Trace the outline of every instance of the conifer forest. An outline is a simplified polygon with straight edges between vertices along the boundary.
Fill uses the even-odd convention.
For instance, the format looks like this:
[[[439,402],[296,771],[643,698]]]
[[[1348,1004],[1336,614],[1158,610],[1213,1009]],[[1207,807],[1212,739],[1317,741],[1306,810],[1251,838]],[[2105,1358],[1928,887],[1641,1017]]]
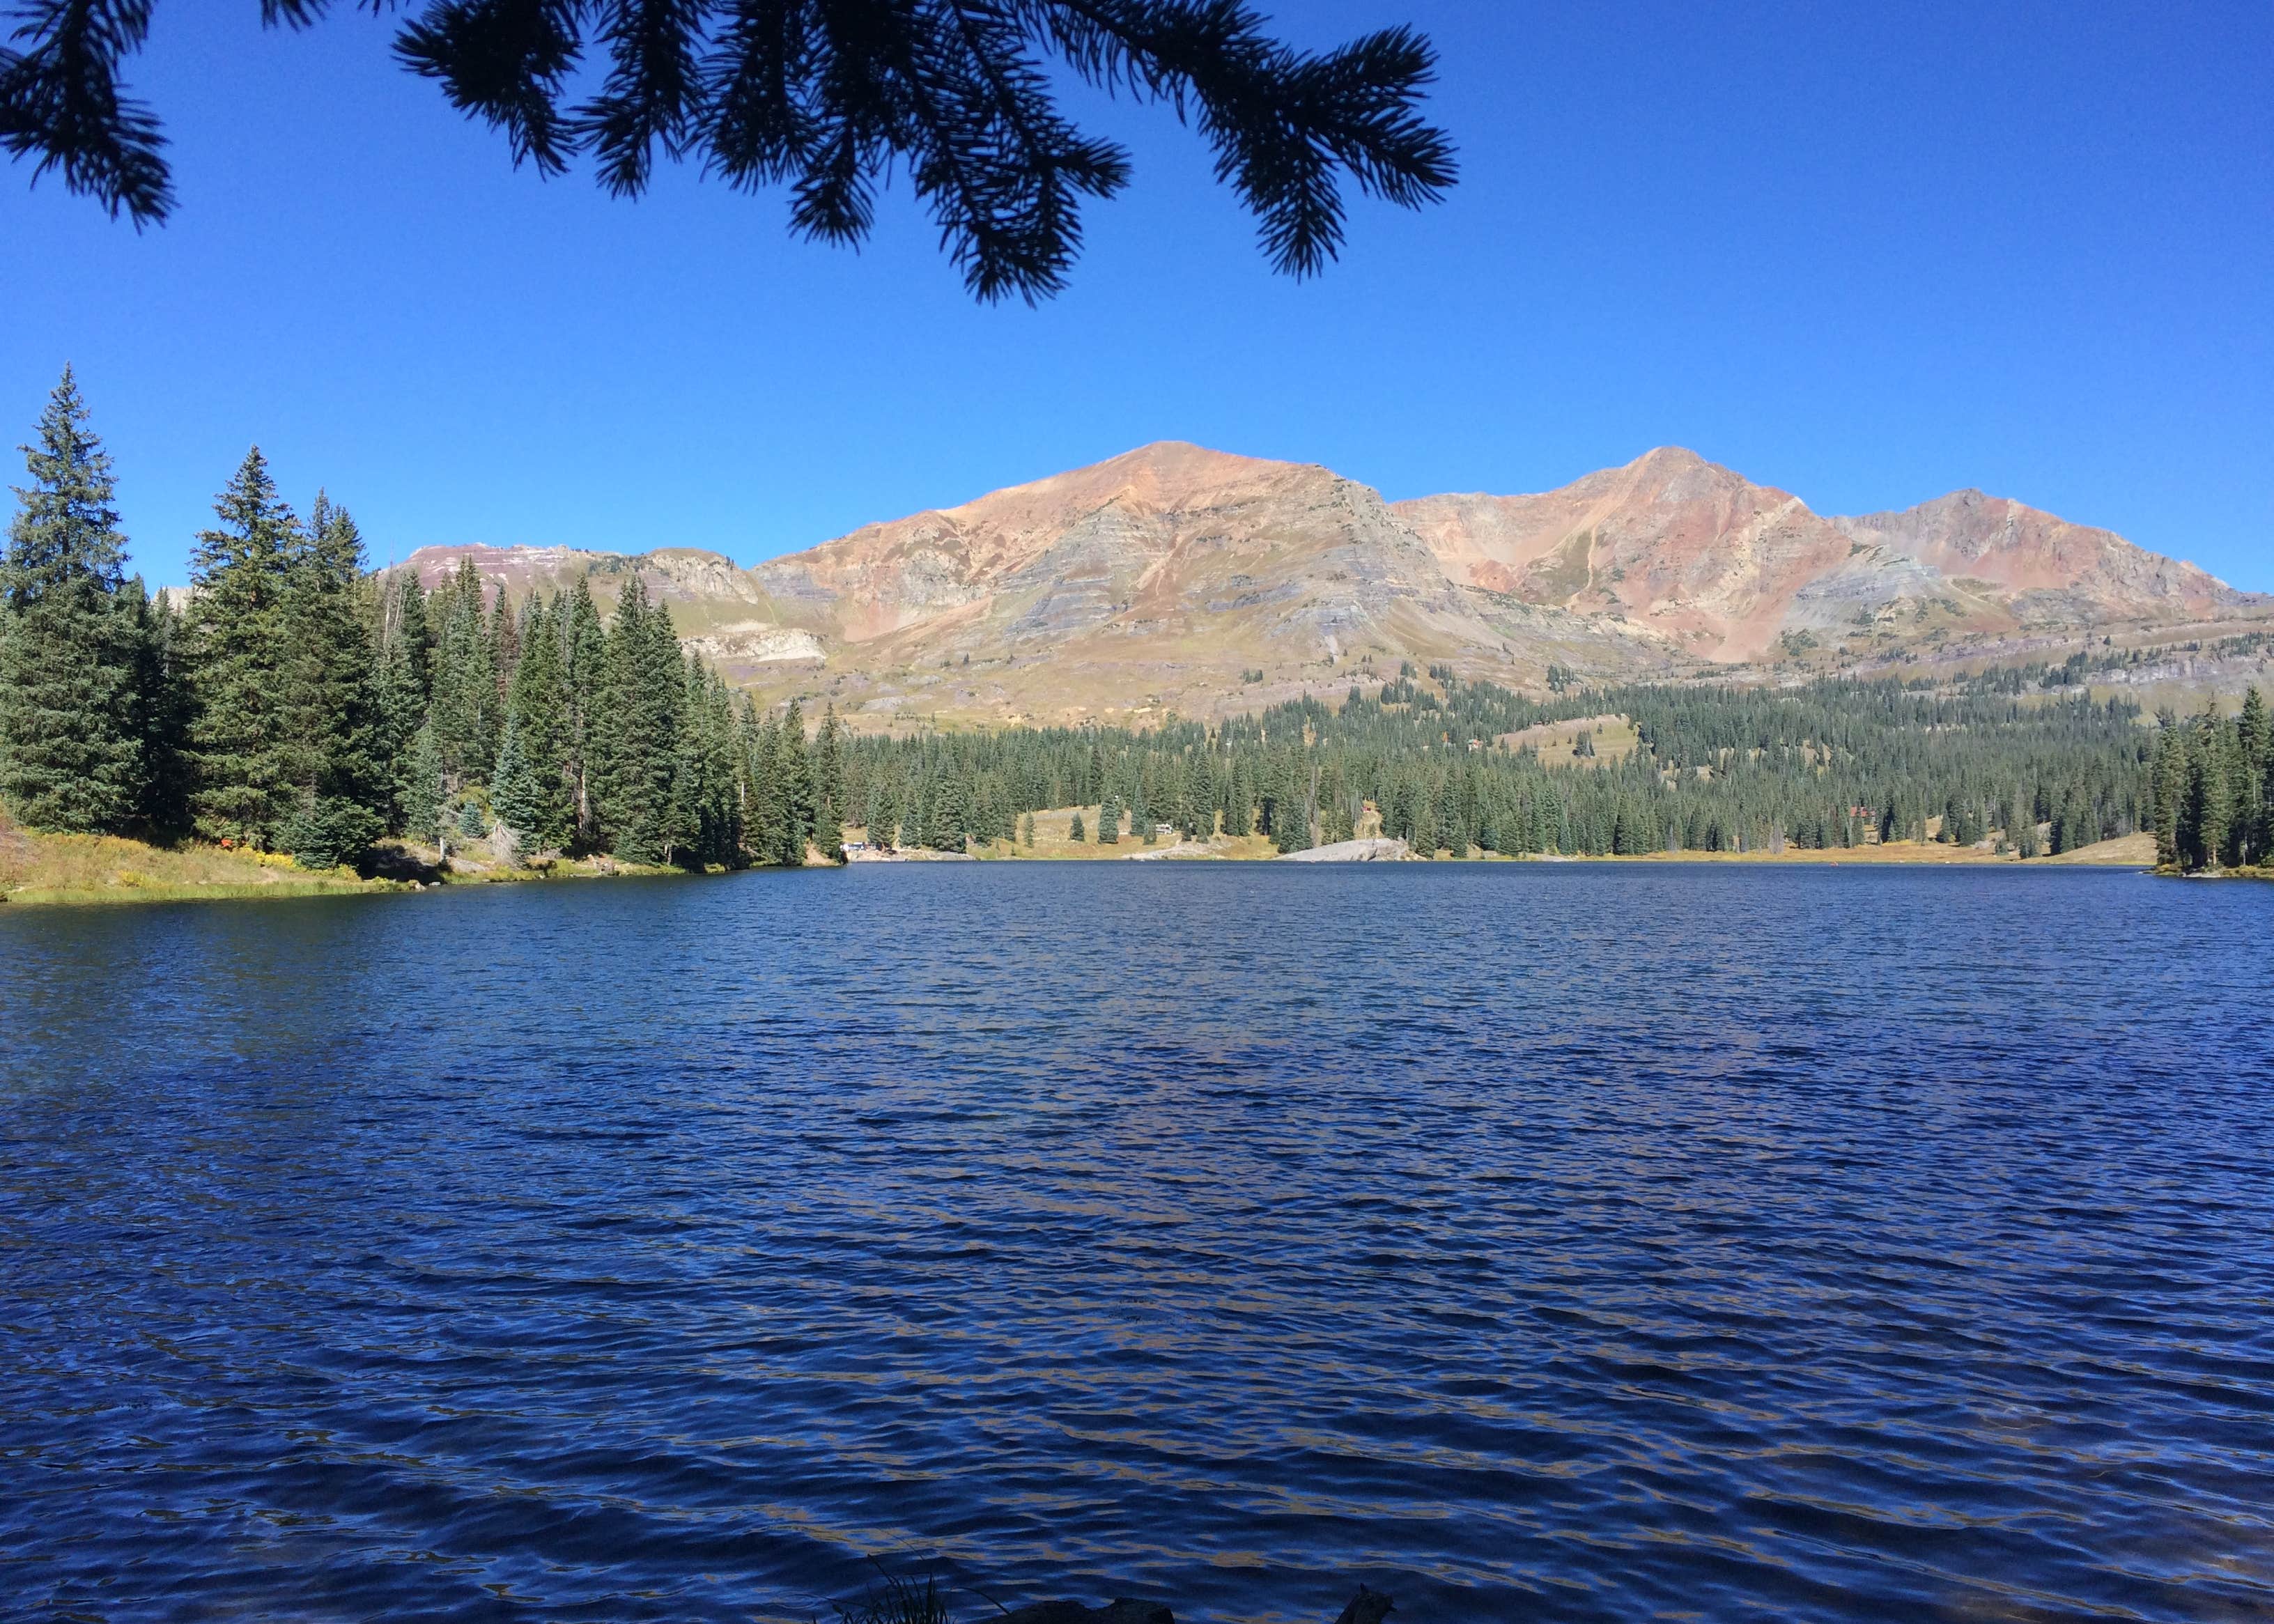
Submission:
[[[1992,843],[2026,857],[2152,829],[2163,863],[2187,871],[2254,866],[2274,838],[2274,731],[2255,688],[2237,716],[2143,718],[2128,701],[2094,698],[2044,666],[1937,680],[1821,679],[1802,685],[1588,686],[1566,671],[1537,699],[1437,666],[1225,719],[1173,721],[1143,731],[1097,726],[856,733],[830,709],[760,709],[680,644],[670,614],[634,575],[605,615],[580,578],[556,595],[509,598],[465,566],[430,591],[409,571],[373,572],[350,514],[320,493],[303,515],[287,504],[257,449],[231,475],[193,552],[191,590],[178,607],[126,574],[110,464],[68,372],[39,423],[0,565],[0,804],[29,829],[124,833],[289,853],[311,868],[363,864],[390,838],[440,849],[476,838],[516,853],[607,854],[623,862],[711,870],[840,858],[847,827],[879,844],[953,852],[993,841],[1032,845],[1034,811],[1096,807],[1073,838],[1094,843],[1262,834],[1282,853],[1379,831],[1429,853],[1613,855],[1842,847],[1887,840]],[[1593,726],[1578,727],[1566,760],[1547,761],[1525,730],[1624,718],[1635,748],[1600,753]]]

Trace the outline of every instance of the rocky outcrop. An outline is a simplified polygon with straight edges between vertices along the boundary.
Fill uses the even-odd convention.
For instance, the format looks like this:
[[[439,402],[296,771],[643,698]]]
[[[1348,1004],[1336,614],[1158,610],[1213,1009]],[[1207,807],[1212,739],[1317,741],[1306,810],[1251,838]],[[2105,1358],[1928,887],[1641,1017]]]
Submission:
[[[1945,580],[1977,583],[2011,593],[2021,619],[2092,622],[2097,619],[2135,619],[2162,612],[2199,617],[2246,607],[2251,598],[2191,564],[2151,553],[2108,530],[2076,524],[2019,503],[1969,488],[1900,511],[1834,519],[1830,523],[1854,540],[1884,546]]]
[[[1848,540],[1789,493],[1758,485],[1680,447],[1666,447],[1540,495],[1433,497],[1397,504],[1396,511],[1428,541],[1449,575],[1530,600],[1597,614],[1621,613],[1690,648],[1717,658],[1750,658],[1771,645],[1796,593],[1849,554]]]
[[[1291,862],[1352,862],[1420,861],[1404,839],[1386,838],[1366,838],[1329,844],[1282,855],[1274,861]]]

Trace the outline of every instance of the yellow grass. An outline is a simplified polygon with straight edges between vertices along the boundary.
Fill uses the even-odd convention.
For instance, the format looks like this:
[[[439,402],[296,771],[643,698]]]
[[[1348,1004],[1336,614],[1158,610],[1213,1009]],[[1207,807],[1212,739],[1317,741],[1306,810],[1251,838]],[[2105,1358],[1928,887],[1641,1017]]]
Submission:
[[[363,881],[346,869],[316,874],[293,868],[290,859],[229,851],[199,843],[166,847],[109,836],[33,833],[0,822],[0,898],[10,904],[127,902],[255,896],[272,897],[357,892],[391,889],[388,882]]]
[[[1613,713],[1577,719],[1539,724],[1500,737],[1500,741],[1511,750],[1531,747],[1544,766],[1615,764],[1634,751],[1639,745],[1638,733],[1628,718]],[[1581,733],[1594,733],[1595,756],[1589,757],[1577,756],[1575,747]]]

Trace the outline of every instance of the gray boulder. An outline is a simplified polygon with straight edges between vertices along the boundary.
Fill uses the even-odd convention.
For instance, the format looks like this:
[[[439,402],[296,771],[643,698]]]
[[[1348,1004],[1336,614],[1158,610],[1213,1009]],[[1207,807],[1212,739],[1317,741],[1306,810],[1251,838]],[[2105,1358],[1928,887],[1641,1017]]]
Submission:
[[[1402,838],[1370,838],[1333,843],[1282,855],[1274,861],[1293,862],[1353,862],[1419,860]]]

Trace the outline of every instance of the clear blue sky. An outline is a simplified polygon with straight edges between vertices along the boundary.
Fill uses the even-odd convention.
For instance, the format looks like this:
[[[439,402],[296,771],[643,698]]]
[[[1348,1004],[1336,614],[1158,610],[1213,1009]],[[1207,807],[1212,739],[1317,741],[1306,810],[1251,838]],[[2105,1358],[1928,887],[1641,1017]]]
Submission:
[[[248,443],[260,442],[298,506],[322,484],[355,512],[380,561],[429,542],[711,547],[746,562],[1167,437],[1330,466],[1397,498],[1441,490],[1542,490],[1661,443],[1682,443],[1833,513],[1902,506],[1969,484],[2106,526],[2251,588],[2274,590],[2274,10],[2260,0],[2142,4],[1519,5],[1449,0],[1316,0],[1278,7],[1282,27],[1314,44],[1400,20],[1429,32],[1445,57],[1434,111],[1459,141],[1465,179],[1446,205],[1420,215],[1361,207],[1342,264],[1309,284],[1269,274],[1244,218],[1170,114],[1080,94],[1075,104],[1136,148],[1137,186],[1093,212],[1073,290],[1043,308],[974,306],[903,192],[862,254],[790,241],[779,194],[749,198],[675,172],[638,204],[611,201],[584,175],[545,184],[388,58],[389,26],[349,10],[308,34],[261,32],[255,0],[165,0],[135,82],[169,123],[181,206],[174,223],[143,235],[0,162],[0,428],[22,440],[64,361],[73,361],[118,462],[137,563],[156,581],[182,580],[188,541]]]

